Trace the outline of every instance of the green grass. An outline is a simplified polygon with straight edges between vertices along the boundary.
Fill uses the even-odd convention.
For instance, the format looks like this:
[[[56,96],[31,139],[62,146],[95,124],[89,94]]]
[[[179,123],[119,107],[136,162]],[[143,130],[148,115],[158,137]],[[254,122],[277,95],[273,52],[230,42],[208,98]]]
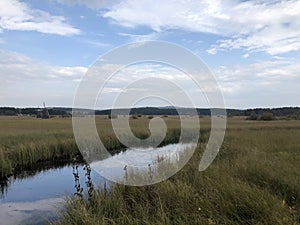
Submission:
[[[90,201],[79,201],[75,198],[68,199],[65,210],[57,224],[155,224],[296,224],[300,223],[299,201],[300,193],[300,153],[300,125],[299,121],[272,121],[268,122],[246,121],[238,118],[230,118],[228,122],[228,128],[222,148],[213,164],[205,172],[198,172],[198,166],[201,155],[205,147],[205,143],[201,143],[189,163],[178,173],[166,181],[152,186],[140,187],[125,186],[116,184],[112,188],[110,193],[97,190]]]

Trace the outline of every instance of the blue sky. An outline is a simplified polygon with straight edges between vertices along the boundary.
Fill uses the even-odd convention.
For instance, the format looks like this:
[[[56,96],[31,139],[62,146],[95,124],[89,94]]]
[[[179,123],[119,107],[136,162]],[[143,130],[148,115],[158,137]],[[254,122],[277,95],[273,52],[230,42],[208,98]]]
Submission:
[[[222,0],[180,0],[176,1],[140,0],[109,1],[105,0],[0,0],[0,106],[38,106],[44,101],[51,106],[72,106],[74,95],[80,80],[88,69],[99,56],[118,46],[137,41],[154,40],[167,41],[185,47],[201,58],[214,74],[224,95],[226,106],[232,108],[299,106],[300,72],[299,58],[300,54],[300,1],[254,0],[255,1]],[[117,89],[112,92],[107,91],[102,107],[107,108]],[[132,79],[132,70],[127,70],[120,79],[120,91],[122,81]]]

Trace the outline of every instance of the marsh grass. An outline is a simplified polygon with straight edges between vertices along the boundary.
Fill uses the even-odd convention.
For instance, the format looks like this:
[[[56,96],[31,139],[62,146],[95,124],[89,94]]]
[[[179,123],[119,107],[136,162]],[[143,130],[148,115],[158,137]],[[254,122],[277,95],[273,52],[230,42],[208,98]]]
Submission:
[[[300,172],[299,156],[300,146],[300,123],[296,121],[274,121],[266,122],[248,121],[238,118],[230,118],[228,122],[228,128],[222,148],[213,164],[205,172],[198,172],[199,161],[205,148],[205,141],[200,142],[197,149],[189,163],[178,173],[165,181],[151,186],[137,187],[125,186],[118,184],[112,185],[110,192],[98,189],[89,201],[79,202],[73,198],[69,198],[65,206],[66,210],[57,224],[166,224],[300,224],[299,208]]]
[[[48,120],[44,120],[28,117],[0,117],[0,179],[16,173],[20,170],[33,167],[37,164],[47,161],[70,160],[78,154],[77,147],[72,132],[71,119],[64,119],[56,118]]]
[[[47,161],[69,161],[77,158],[81,155],[76,144],[73,134],[71,118],[53,118],[48,120],[44,120],[30,117],[0,117],[0,180],[15,173],[19,170],[34,167],[36,164]],[[112,128],[111,120],[103,116],[97,116],[95,121],[97,126],[99,136],[107,149],[112,152],[118,151],[125,148],[116,137]],[[161,145],[178,142],[180,132],[179,128],[180,124],[178,118],[174,117],[165,118],[168,127],[168,131],[166,137]],[[130,119],[130,124],[133,132],[137,137],[146,138],[151,134],[148,128],[149,119],[145,117],[137,119]]]
[[[300,194],[300,155],[300,121],[293,120],[285,121],[281,120],[267,121],[250,121],[243,118],[229,118],[228,127],[222,147],[216,159],[210,167],[204,172],[198,172],[199,162],[209,136],[210,119],[204,116],[200,122],[202,130],[198,146],[191,160],[180,172],[163,182],[151,186],[139,187],[133,187],[116,184],[111,186],[110,192],[98,189],[89,201],[79,201],[74,198],[69,198],[66,203],[65,210],[57,224],[174,224],[300,224],[299,200]],[[40,120],[33,118],[0,117],[0,168],[1,176],[9,175],[16,170],[29,166],[33,166],[43,161],[70,160],[77,156],[78,152],[72,132],[71,118],[56,118],[48,120]],[[97,117],[96,122],[100,138],[105,144],[107,148],[112,150],[123,147],[113,133],[110,120],[105,117]],[[180,125],[178,117],[163,117],[168,127],[168,132],[163,144],[177,142],[180,134]],[[150,119],[142,117],[130,121],[131,128],[136,136],[147,138],[149,134],[148,124]]]

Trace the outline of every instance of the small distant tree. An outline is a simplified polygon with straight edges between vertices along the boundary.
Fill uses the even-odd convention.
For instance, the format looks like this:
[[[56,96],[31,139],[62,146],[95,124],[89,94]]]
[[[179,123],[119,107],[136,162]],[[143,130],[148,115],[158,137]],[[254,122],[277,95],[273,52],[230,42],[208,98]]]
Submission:
[[[274,118],[273,113],[269,112],[263,112],[260,118],[260,120],[269,121],[273,120]]]
[[[289,119],[298,120],[300,119],[300,113],[293,113],[292,115],[288,116]]]
[[[258,119],[258,115],[253,111],[251,113],[247,118],[249,120],[257,120]]]
[[[115,119],[119,117],[115,114],[111,114],[109,115],[108,116],[109,119]]]
[[[138,119],[137,115],[132,115],[132,119]]]

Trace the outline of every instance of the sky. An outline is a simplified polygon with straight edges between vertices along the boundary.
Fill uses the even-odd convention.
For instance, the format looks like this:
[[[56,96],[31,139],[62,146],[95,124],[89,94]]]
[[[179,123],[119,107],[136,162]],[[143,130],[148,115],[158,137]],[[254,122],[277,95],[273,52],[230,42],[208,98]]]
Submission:
[[[42,0],[0,0],[0,106],[29,107],[41,106],[45,101],[48,106],[60,106],[71,107],[78,87],[88,70],[99,57],[121,45],[142,41],[164,41],[184,47],[200,58],[213,74],[223,95],[226,107],[241,109],[259,107],[271,107],[300,106],[300,1],[256,0],[251,1],[225,0],[164,0]],[[189,85],[183,74],[173,68],[143,63],[127,68],[115,75],[99,97],[97,107],[102,108],[109,108],[117,95],[124,92],[125,84],[147,77],[158,76],[182,84],[184,89],[195,102],[197,107],[208,107],[209,103],[204,104],[204,94],[194,90],[193,84]],[[139,104],[154,106],[168,105],[168,103],[149,99]],[[161,85],[161,92],[168,91]],[[150,84],[160,86],[158,82]]]

